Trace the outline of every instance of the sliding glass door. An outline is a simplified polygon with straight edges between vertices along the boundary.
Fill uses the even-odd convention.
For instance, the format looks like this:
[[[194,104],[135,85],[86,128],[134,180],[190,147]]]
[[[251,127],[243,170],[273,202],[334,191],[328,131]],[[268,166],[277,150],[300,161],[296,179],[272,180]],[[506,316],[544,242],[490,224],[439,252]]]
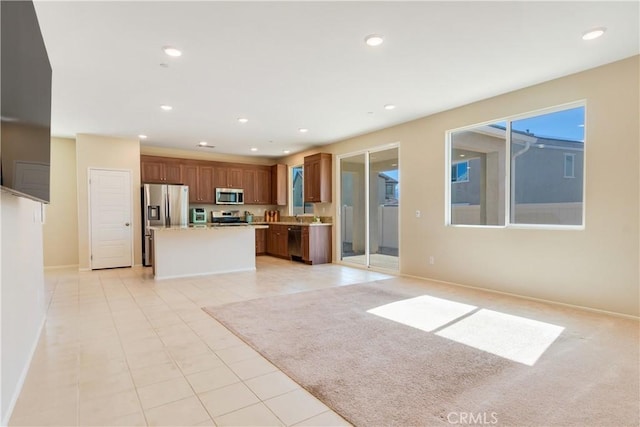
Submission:
[[[365,153],[339,159],[340,161],[341,193],[341,210],[340,214],[341,224],[341,260],[352,263],[367,265],[366,252],[367,244],[366,229],[366,188]]]
[[[340,173],[340,258],[343,262],[393,270],[399,270],[399,246],[398,242],[399,228],[399,184],[398,147],[371,150],[356,154],[341,156],[339,161]]]

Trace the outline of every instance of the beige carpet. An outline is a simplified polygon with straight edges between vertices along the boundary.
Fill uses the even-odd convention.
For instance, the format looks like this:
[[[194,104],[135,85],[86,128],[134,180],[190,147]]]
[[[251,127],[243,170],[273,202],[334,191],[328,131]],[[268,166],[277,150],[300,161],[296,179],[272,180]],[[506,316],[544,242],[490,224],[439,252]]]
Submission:
[[[531,426],[637,426],[639,422],[638,322],[513,298],[428,284],[410,279],[396,278],[382,281],[259,299],[204,309],[315,396],[356,426],[476,424]],[[453,334],[459,326],[469,322],[482,309],[561,326],[562,332],[531,366],[461,343],[441,335]],[[368,313],[373,308],[425,294],[457,304],[472,304],[475,310],[428,332]]]

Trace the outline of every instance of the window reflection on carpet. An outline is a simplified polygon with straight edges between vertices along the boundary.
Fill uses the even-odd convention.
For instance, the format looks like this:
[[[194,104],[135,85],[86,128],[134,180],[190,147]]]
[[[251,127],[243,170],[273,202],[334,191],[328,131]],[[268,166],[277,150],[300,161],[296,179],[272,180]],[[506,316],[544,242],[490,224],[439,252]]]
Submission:
[[[435,330],[476,309],[477,307],[444,299],[424,295],[417,297],[391,303],[368,310],[367,312],[391,320],[428,332]]]
[[[564,327],[522,317],[498,312],[444,299],[424,295],[417,297],[398,301],[367,310],[367,312],[426,332],[433,332],[437,335],[516,362],[532,366],[563,331]]]
[[[511,315],[486,309],[483,309],[436,333],[438,335],[455,341],[532,367],[540,357],[562,332],[564,328],[559,326],[518,316]]]

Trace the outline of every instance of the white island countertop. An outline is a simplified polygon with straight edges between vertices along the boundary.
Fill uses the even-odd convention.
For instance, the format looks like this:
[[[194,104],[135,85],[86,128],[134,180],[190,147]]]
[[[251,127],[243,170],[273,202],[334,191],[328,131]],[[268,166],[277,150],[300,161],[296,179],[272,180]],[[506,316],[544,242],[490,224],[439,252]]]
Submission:
[[[153,271],[155,279],[166,279],[255,270],[255,228],[266,228],[266,226],[242,225],[230,226],[207,224],[198,224],[190,226],[150,227],[152,234],[153,256]]]
[[[248,228],[261,229],[268,228],[267,224],[249,224],[245,223],[230,225],[222,225],[211,223],[205,223],[203,224],[191,224],[184,226],[179,225],[169,226],[165,226],[149,227],[149,229],[157,231],[176,230],[203,230],[201,229],[219,230],[229,228]]]

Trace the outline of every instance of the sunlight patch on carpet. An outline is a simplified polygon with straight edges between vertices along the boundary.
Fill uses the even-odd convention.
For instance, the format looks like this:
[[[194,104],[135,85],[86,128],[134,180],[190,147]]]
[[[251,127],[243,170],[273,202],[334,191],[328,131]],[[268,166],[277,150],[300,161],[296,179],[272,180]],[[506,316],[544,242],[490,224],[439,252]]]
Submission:
[[[482,309],[477,312],[437,332],[436,335],[479,349],[510,360],[532,366],[565,329],[559,326],[518,316],[510,315],[486,309]]]
[[[380,306],[366,311],[369,313],[428,332],[435,330],[476,309],[477,307],[444,299],[424,295],[417,297],[399,301]]]

